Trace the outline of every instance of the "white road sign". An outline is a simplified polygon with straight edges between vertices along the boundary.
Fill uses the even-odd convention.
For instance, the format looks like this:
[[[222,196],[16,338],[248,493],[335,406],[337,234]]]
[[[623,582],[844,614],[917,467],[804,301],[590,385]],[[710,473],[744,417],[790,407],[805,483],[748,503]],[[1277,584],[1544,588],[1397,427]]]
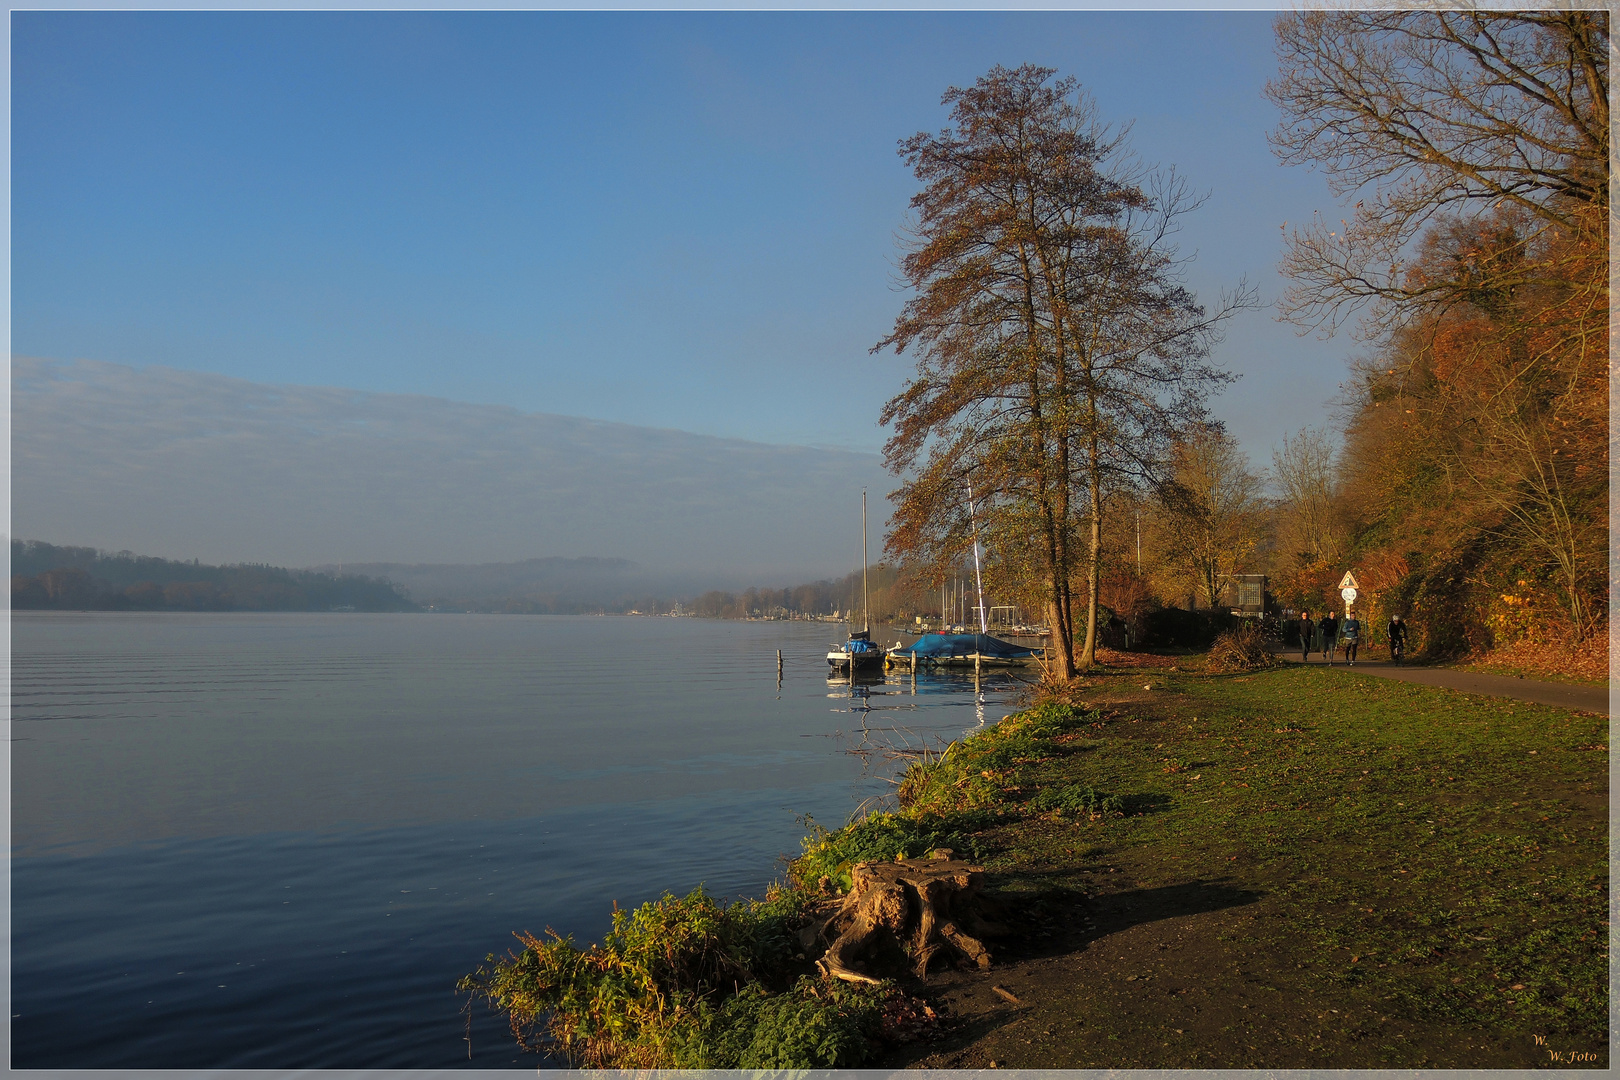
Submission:
[[[1341,595],[1347,605],[1353,605],[1358,594],[1356,588],[1352,587],[1341,588]]]
[[[1354,575],[1352,571],[1347,571],[1341,580],[1339,586],[1341,590],[1349,589],[1353,590],[1359,587]]]

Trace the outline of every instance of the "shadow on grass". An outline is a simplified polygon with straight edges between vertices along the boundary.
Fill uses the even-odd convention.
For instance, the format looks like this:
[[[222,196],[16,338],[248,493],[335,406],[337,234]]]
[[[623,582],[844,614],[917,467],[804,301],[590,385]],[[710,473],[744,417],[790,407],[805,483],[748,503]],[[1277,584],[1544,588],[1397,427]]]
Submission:
[[[1093,904],[1098,931],[1116,932],[1146,923],[1207,913],[1255,903],[1263,897],[1263,893],[1254,889],[1235,886],[1223,878],[1209,881],[1194,881],[1114,893],[1100,899]]]
[[[1263,898],[1263,892],[1240,888],[1218,879],[1126,891],[1095,899],[1072,887],[1038,887],[1041,881],[1071,876],[1066,871],[1017,875],[1020,885],[1036,884],[1033,890],[989,894],[1000,908],[995,917],[1005,922],[1009,933],[986,940],[996,961],[990,975],[1020,963],[1083,952],[1096,942],[1136,925],[1249,905]],[[950,1060],[950,1056],[1029,1015],[1027,1005],[1010,1008],[993,1001],[988,1009],[981,1003],[975,1006],[957,1005],[955,1023],[936,1040],[893,1047],[882,1060],[884,1067],[916,1066],[926,1058]],[[926,993],[960,994],[985,977],[967,970],[948,970],[932,972],[926,982],[909,981],[912,989]]]
[[[1096,898],[1070,886],[1040,887],[1042,879],[1072,879],[1072,871],[1057,871],[1017,875],[1021,885],[1035,885],[1034,890],[997,894],[997,899],[1008,907],[1008,935],[991,940],[992,951],[999,959],[1039,959],[1076,952],[1103,938],[1143,924],[1209,913],[1255,903],[1267,895],[1258,889],[1238,887],[1225,879],[1201,880],[1112,893]]]
[[[1171,808],[1176,800],[1170,795],[1157,793],[1128,794],[1123,797],[1122,816],[1140,816],[1162,812]]]

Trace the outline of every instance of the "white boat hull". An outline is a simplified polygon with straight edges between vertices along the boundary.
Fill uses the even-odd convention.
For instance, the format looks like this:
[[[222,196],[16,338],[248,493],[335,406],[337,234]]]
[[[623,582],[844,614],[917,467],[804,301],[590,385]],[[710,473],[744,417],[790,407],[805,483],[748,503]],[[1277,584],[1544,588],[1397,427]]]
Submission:
[[[876,650],[854,653],[852,654],[842,650],[834,650],[827,653],[827,661],[832,670],[844,670],[849,668],[852,662],[857,670],[865,668],[883,668],[884,652]]]

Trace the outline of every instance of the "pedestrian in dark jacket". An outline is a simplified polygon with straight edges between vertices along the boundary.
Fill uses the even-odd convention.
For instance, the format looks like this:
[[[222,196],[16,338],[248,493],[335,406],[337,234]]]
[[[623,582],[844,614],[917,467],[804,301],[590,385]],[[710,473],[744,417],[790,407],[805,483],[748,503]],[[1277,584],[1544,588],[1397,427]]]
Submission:
[[[1312,639],[1315,627],[1308,611],[1301,611],[1298,629],[1302,651],[1302,662],[1308,662],[1311,649]]]
[[[1318,625],[1322,635],[1322,648],[1324,652],[1329,666],[1332,666],[1335,652],[1337,648],[1338,628],[1338,623],[1331,611],[1323,616]]]

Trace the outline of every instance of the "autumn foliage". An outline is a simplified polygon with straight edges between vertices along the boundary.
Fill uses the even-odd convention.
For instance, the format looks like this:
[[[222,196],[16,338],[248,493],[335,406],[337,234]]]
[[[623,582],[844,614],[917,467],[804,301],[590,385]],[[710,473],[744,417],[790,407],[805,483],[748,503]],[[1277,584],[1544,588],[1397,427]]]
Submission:
[[[1285,163],[1319,165],[1353,209],[1337,224],[1325,221],[1291,234],[1284,267],[1294,280],[1282,310],[1302,327],[1331,328],[1352,308],[1364,310],[1361,333],[1376,349],[1357,369],[1337,481],[1348,546],[1376,615],[1410,614],[1421,645],[1435,656],[1507,650],[1583,655],[1607,622],[1610,151],[1608,11],[1597,8],[1541,11],[1434,10],[1297,12],[1276,20],[1280,73],[1267,92],[1285,114],[1272,143]]]
[[[1362,366],[1345,448],[1345,494],[1360,528],[1361,561],[1378,566],[1379,588],[1429,630],[1429,648],[1446,653],[1478,652],[1524,640],[1578,643],[1595,633],[1605,621],[1608,447],[1607,237],[1600,223],[1575,235],[1505,208],[1475,221],[1443,220],[1425,235],[1421,258],[1410,273],[1415,283],[1447,282],[1446,297],[1393,336],[1375,360]]]

